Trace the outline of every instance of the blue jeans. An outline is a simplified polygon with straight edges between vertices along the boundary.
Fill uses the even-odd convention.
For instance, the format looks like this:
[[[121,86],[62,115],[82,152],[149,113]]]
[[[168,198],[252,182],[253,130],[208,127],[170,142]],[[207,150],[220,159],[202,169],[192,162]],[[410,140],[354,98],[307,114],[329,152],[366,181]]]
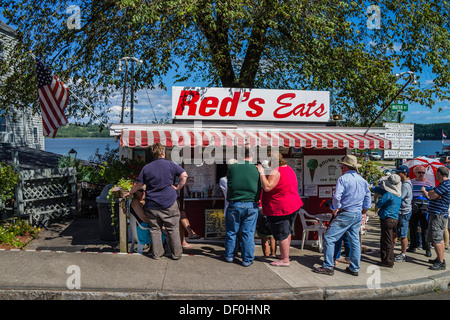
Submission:
[[[226,227],[225,248],[225,258],[228,260],[232,260],[236,253],[236,239],[240,228],[241,230],[241,234],[242,240],[241,245],[242,263],[251,263],[254,259],[254,252],[255,248],[254,237],[258,213],[258,204],[253,202],[248,202],[230,201],[227,209],[225,223]]]
[[[342,242],[344,242],[344,249],[345,257],[348,259],[350,257],[351,253],[350,240],[346,232],[342,237],[343,238],[339,239],[335,246],[335,260],[339,260],[341,255],[342,246]]]
[[[412,211],[407,214],[399,214],[399,217],[397,225],[396,230],[394,229],[398,238],[403,239],[407,237],[408,235],[409,225],[409,221],[411,217],[412,213]]]
[[[356,213],[344,212],[339,212],[331,223],[329,228],[324,235],[324,261],[322,267],[327,268],[333,268],[334,264],[335,246],[346,232],[350,242],[351,251],[349,259],[350,259],[350,270],[357,272],[360,267],[361,250],[360,245],[360,238],[359,234],[362,218],[361,212]],[[342,246],[342,242],[338,244]]]

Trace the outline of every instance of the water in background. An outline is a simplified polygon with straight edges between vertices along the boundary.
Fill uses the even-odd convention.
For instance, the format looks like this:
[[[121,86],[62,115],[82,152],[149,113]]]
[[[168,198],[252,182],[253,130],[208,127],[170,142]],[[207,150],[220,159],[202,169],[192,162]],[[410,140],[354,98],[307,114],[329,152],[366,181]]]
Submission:
[[[436,155],[436,152],[442,153],[442,141],[440,140],[422,140],[421,143],[414,142],[414,157],[423,156]]]
[[[67,155],[70,149],[73,149],[77,151],[77,159],[88,160],[90,156],[93,156],[98,148],[100,153],[104,153],[108,143],[111,149],[119,147],[119,141],[115,143],[114,138],[57,138],[53,139],[49,138],[45,140],[45,149],[46,151],[64,155]],[[425,140],[420,143],[414,142],[414,157],[423,156],[434,155],[438,152],[441,153],[442,149],[442,144],[441,140]]]
[[[113,138],[57,138],[53,139],[48,137],[45,141],[45,151],[63,155],[68,155],[68,152],[73,148],[77,153],[77,159],[85,160],[89,160],[90,157],[95,155],[97,147],[102,155],[105,151],[108,144],[111,149],[119,147],[120,143],[119,141],[115,142]]]

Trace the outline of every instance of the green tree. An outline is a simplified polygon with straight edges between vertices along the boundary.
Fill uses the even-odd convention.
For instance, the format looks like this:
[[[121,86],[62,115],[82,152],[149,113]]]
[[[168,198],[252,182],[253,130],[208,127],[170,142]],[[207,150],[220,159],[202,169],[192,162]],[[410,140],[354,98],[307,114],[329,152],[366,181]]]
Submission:
[[[78,1],[82,20],[80,29],[68,29],[66,22],[69,16],[66,12],[68,2],[60,0],[0,0],[3,14],[11,25],[16,27],[19,43],[9,64],[4,63],[0,74],[9,75],[0,87],[1,107],[5,108],[13,103],[33,104],[37,109],[35,83],[34,62],[27,58],[30,50],[41,59],[62,79],[70,79],[73,90],[82,97],[89,97],[89,104],[103,111],[112,94],[123,87],[122,79],[115,71],[119,57],[135,55],[145,63],[135,71],[136,88],[166,87],[165,77],[172,74],[175,81],[192,85],[201,82],[211,86],[319,90],[330,90],[332,112],[343,114],[348,125],[368,125],[384,104],[395,96],[402,84],[394,77],[394,70],[412,71],[419,75],[417,85],[407,87],[407,100],[432,108],[436,100],[448,99],[450,76],[448,64],[450,42],[448,26],[450,3],[444,1],[410,0],[381,0],[377,2],[381,13],[381,29],[368,27],[368,20],[373,19],[373,13],[367,11],[368,4],[361,1],[341,0],[293,0],[289,1],[273,0],[183,0],[130,0]],[[75,117],[90,116],[78,102],[71,98],[67,113]],[[434,77],[432,85],[422,82],[419,74],[430,74]]]

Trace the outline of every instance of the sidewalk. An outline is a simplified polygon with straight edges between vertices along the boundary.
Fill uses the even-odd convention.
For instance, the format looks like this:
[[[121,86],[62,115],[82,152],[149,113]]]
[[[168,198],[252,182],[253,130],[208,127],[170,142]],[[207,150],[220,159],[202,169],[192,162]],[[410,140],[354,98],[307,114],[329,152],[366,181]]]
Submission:
[[[338,263],[334,276],[320,275],[311,271],[313,266],[322,264],[323,255],[315,248],[306,245],[302,251],[299,244],[294,242],[290,253],[291,259],[290,268],[270,267],[271,258],[264,258],[258,241],[256,247],[254,264],[246,268],[241,266],[239,257],[234,263],[226,263],[221,257],[224,251],[222,241],[190,240],[193,248],[185,250],[183,257],[178,262],[165,257],[156,261],[146,254],[120,254],[115,243],[100,241],[97,235],[97,219],[81,219],[68,223],[54,224],[51,228],[42,231],[39,238],[34,240],[23,250],[0,250],[0,299],[151,299],[155,300],[178,299],[218,300],[231,299],[260,299],[281,300],[304,299],[322,300],[353,299],[385,299],[431,292],[437,287],[446,291],[450,278],[450,265],[447,271],[434,271],[427,269],[430,265],[422,250],[408,255],[410,262],[397,263],[392,269],[376,266],[379,259],[377,252],[362,253],[361,267],[358,278],[345,272],[346,264]],[[367,227],[367,234],[362,236],[362,244],[371,252],[379,249],[379,219],[370,217]],[[394,252],[399,253],[399,244]],[[446,251],[446,260],[450,261]]]

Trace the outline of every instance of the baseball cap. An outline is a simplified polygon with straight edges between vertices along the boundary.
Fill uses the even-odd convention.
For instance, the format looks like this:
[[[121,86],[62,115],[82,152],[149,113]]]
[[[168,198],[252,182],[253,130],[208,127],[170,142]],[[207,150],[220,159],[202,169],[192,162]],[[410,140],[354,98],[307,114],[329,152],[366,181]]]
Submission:
[[[396,170],[393,171],[397,172],[404,173],[408,175],[409,175],[410,170],[409,169],[408,167],[404,165],[400,165]]]

